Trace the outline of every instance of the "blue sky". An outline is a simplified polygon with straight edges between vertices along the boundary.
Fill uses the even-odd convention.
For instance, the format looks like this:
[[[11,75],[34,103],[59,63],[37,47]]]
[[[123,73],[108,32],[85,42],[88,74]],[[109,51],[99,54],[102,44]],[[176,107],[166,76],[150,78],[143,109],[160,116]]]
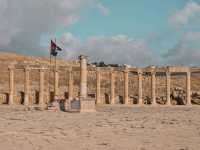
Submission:
[[[79,54],[88,54],[92,61],[104,61],[108,63],[112,63],[129,64],[138,66],[155,65],[188,65],[192,66],[200,65],[199,61],[200,57],[200,0],[57,0],[20,0],[10,1],[0,0],[0,20],[5,20],[0,26],[0,50],[6,51],[10,51],[28,55],[48,56],[49,41],[56,37],[59,45],[65,50],[59,56],[66,60],[76,59]]]
[[[158,0],[153,0],[149,1],[145,0],[102,0],[103,5],[109,9],[109,14],[105,16],[100,13],[96,8],[92,8],[85,10],[81,13],[81,19],[77,23],[58,32],[58,36],[64,32],[70,32],[81,39],[87,38],[91,36],[104,36],[125,35],[135,38],[144,38],[148,40],[150,45],[156,52],[161,53],[165,53],[168,49],[173,47],[176,43],[180,35],[183,31],[176,31],[174,27],[169,23],[169,17],[175,10],[183,8],[188,1],[189,0],[168,0],[164,1]]]

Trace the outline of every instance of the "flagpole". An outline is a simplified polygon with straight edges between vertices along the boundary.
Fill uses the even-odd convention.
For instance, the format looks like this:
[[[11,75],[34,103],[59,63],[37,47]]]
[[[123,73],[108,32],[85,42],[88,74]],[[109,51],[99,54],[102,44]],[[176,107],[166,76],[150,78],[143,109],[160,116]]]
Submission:
[[[51,45],[50,48],[50,52],[49,50],[50,54],[49,52],[50,57],[50,61],[49,74],[49,100],[51,100],[51,77],[52,63],[52,58],[51,49]]]
[[[56,60],[57,54],[55,57],[55,72],[56,70]],[[55,44],[57,45],[56,41],[56,37],[55,40]],[[57,47],[56,45],[56,49],[57,51]]]
[[[57,72],[56,68],[57,70],[56,65],[56,56],[57,58],[56,54],[55,57],[54,56],[55,60],[54,64],[55,62],[54,67],[54,101],[57,95],[55,94],[57,94],[56,91],[56,70]],[[55,44],[57,45],[56,41],[56,37],[55,40]],[[56,49],[57,51],[57,47],[56,45]]]

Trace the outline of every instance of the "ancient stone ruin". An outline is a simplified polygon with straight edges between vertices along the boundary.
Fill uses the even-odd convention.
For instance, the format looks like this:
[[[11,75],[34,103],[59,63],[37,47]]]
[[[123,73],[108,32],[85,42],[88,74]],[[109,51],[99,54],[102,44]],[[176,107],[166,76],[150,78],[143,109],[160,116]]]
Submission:
[[[6,68],[2,68],[2,74],[0,78],[1,89],[0,100],[1,104],[7,104],[11,105],[16,104],[22,104],[27,106],[36,105],[41,107],[45,107],[49,101],[53,101],[57,97],[63,102],[63,106],[67,109],[72,108],[75,103],[79,101],[78,105],[80,105],[80,111],[95,111],[95,105],[110,104],[120,104],[141,106],[144,105],[151,105],[155,106],[160,105],[185,105],[200,104],[200,96],[199,92],[200,82],[200,77],[198,73],[200,73],[200,68],[194,67],[193,68],[187,67],[163,67],[159,68],[154,66],[143,68],[130,67],[126,65],[122,67],[98,67],[88,64],[86,56],[80,56],[80,66],[58,66],[54,71],[47,65],[42,65],[22,63],[15,63],[10,65]]]

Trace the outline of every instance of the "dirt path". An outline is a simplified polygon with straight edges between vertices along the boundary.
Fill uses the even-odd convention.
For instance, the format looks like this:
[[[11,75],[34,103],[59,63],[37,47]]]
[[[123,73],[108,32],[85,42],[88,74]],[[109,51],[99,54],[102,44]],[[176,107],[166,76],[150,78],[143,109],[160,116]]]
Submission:
[[[0,106],[0,149],[3,150],[200,150],[200,107],[174,107],[170,108],[166,107],[117,107],[100,107],[96,113],[91,113],[81,114],[77,113],[57,112],[57,113],[46,111],[24,111],[23,107],[12,108],[7,106]]]

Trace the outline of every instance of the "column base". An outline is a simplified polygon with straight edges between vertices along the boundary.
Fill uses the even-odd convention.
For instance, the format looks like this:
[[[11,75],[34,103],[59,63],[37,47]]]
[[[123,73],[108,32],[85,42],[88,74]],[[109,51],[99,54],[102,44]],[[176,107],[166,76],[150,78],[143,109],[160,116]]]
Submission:
[[[188,104],[185,105],[187,106],[192,106],[192,103],[188,103]]]
[[[25,96],[24,103],[25,106],[28,106],[29,104],[29,100],[28,96]]]
[[[129,100],[127,101],[126,102],[125,100],[124,105],[129,105],[130,104]]]
[[[140,99],[139,98],[138,103],[137,105],[141,106],[144,105],[143,100],[144,99]]]
[[[9,102],[8,105],[14,105],[14,103],[13,102]]]
[[[13,105],[14,103],[14,96],[11,94],[9,94],[8,106],[9,105]]]
[[[137,106],[143,106],[146,105],[142,103],[138,103]]]
[[[37,110],[43,111],[48,109],[46,108],[48,107],[43,106],[45,105],[41,106],[43,105],[39,105],[34,108]]]
[[[89,98],[81,98],[80,101],[80,112],[95,112],[96,110],[96,108],[95,99]]]
[[[47,109],[47,105],[43,104],[39,104],[38,107],[40,110],[44,110]]]
[[[155,103],[152,103],[151,106],[157,106],[159,104]]]
[[[172,106],[172,104],[171,103],[167,103],[163,106]]]
[[[110,103],[110,104],[114,105],[115,104],[115,100],[111,100]]]
[[[71,108],[71,101],[70,100],[66,100],[64,105],[65,109],[66,110],[70,110]]]

